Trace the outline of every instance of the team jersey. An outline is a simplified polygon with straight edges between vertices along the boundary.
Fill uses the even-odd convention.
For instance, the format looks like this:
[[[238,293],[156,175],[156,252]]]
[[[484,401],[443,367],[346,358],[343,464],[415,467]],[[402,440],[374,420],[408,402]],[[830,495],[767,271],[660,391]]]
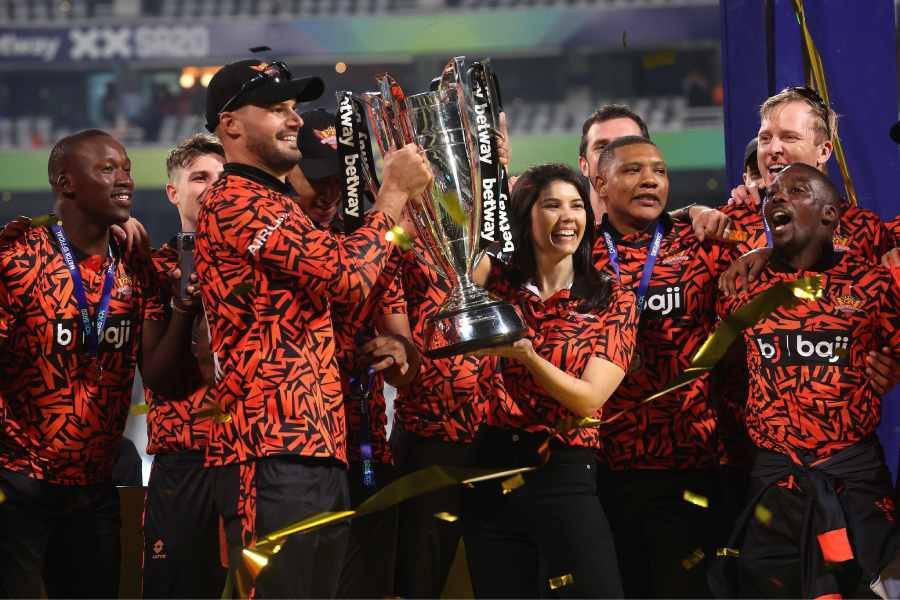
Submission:
[[[144,386],[144,396],[148,407],[147,422],[147,454],[168,453],[203,450],[208,440],[209,430],[212,420],[209,416],[202,417],[197,414],[211,405],[206,397],[208,389],[196,363],[192,362],[183,366],[190,391],[186,397],[176,398],[157,393]],[[178,252],[170,241],[152,252],[153,265],[159,279],[164,281],[168,273],[179,265]],[[170,297],[167,286],[160,286],[160,304],[167,310],[158,316],[167,321],[171,316]],[[205,318],[201,311],[194,319],[195,336],[207,336]]]
[[[397,390],[395,402],[395,423],[404,430],[425,437],[431,437],[450,442],[467,443],[472,441],[482,419],[484,406],[478,390],[478,376],[481,359],[467,354],[433,360],[423,354],[418,375],[408,385]],[[426,252],[417,238],[414,242],[416,251],[407,251],[402,258],[400,279],[414,344],[422,350],[425,346],[425,330],[428,317],[436,315],[450,291],[449,281],[436,273],[434,269],[419,258]]]
[[[665,214],[661,217],[665,232],[646,292],[646,306],[640,317],[634,357],[624,380],[603,409],[606,418],[623,413],[615,422],[600,428],[599,461],[614,470],[633,469],[682,469],[709,468],[719,461],[715,411],[710,402],[708,375],[704,375],[686,386],[639,406],[640,401],[663,389],[688,367],[692,357],[715,326],[716,279],[727,264],[728,249],[726,245],[698,241],[689,224],[673,224]],[[617,249],[622,287],[634,290],[638,289],[656,225],[646,231],[620,236],[604,216],[594,253],[596,267],[611,277],[616,277],[602,231],[608,231]]]
[[[834,252],[829,254],[819,268],[797,273],[773,260],[745,293],[719,300],[718,311],[724,317],[779,281],[792,280],[812,275],[822,275],[824,294],[820,300],[799,302],[795,307],[782,307],[744,332],[750,383],[746,412],[746,427],[751,438],[758,447],[788,455],[797,463],[824,459],[872,434],[880,420],[880,398],[866,378],[866,353],[884,346],[891,348],[894,354],[900,353],[900,297],[887,270],[851,254]]]
[[[360,375],[356,367],[358,346],[375,337],[375,322],[379,316],[406,313],[405,303],[397,276],[401,253],[393,252],[386,268],[379,277],[366,302],[350,306],[335,305],[333,315],[334,328],[337,344],[337,361],[340,371],[346,411],[349,461],[361,461],[360,447],[362,440],[363,421],[362,398],[356,397],[350,387],[350,379]],[[373,460],[390,465],[392,459],[386,435],[387,422],[386,403],[383,391],[384,379],[382,373],[376,373],[369,385],[370,392],[366,401],[366,409],[368,417],[368,438],[371,445]]]
[[[602,358],[627,371],[634,350],[637,327],[637,314],[634,293],[614,285],[606,308],[588,312],[579,310],[584,299],[573,289],[563,289],[543,301],[535,284],[513,285],[509,268],[503,268],[495,260],[486,284],[487,290],[516,307],[526,326],[525,338],[530,339],[537,354],[569,375],[580,378],[592,357]],[[565,444],[597,448],[601,434],[596,426],[579,429],[556,428],[559,422],[577,420],[577,416],[546,392],[530,373],[525,365],[518,360],[501,357],[495,359],[495,368],[483,370],[480,380],[487,402],[486,422],[492,426],[536,432],[553,433],[556,440]]]
[[[712,394],[719,411],[720,434],[723,444],[723,463],[749,465],[751,461],[750,444],[743,426],[747,394],[746,354],[742,340],[738,340],[715,368],[711,380]],[[886,226],[874,212],[844,203],[839,225],[834,234],[833,243],[836,250],[856,255],[869,262],[878,263],[882,254],[895,245]],[[736,258],[746,252],[769,245],[761,212],[761,206],[740,204],[720,207],[732,220],[732,227],[743,240],[732,248],[732,257]]]
[[[0,248],[0,467],[55,484],[84,485],[110,481],[129,409],[135,368],[139,354],[142,320],[155,317],[161,310],[156,294],[157,285],[149,265],[135,259],[123,260],[115,249],[112,256],[81,256],[74,250],[92,321],[100,301],[109,259],[116,263],[107,319],[95,358],[88,355],[72,278],[55,238],[48,228],[35,226]]]
[[[893,242],[895,247],[900,247],[900,216],[897,216],[887,224],[887,228],[889,229],[893,236]]]
[[[228,464],[264,456],[287,454],[347,461],[345,420],[331,309],[332,301],[350,305],[362,302],[388,260],[390,245],[384,237],[394,222],[383,212],[369,212],[362,227],[342,238],[315,227],[289,195],[293,192],[285,183],[253,167],[228,163],[219,179],[205,193],[199,213],[195,259],[208,319],[217,375],[211,395],[222,413],[211,426],[206,454],[208,466]]]

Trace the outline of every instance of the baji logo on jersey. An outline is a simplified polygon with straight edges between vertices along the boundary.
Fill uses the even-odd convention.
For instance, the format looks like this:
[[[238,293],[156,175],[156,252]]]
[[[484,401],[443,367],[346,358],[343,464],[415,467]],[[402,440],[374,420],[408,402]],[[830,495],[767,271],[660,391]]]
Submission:
[[[653,286],[648,289],[645,306],[644,313],[649,318],[678,317],[685,315],[683,293],[681,285],[670,285],[666,286]]]
[[[107,320],[99,350],[109,352],[114,351],[127,351],[131,350],[132,329],[135,319],[130,316],[110,316]],[[73,319],[58,319],[53,324],[53,333],[54,347],[61,351],[71,351],[76,349],[75,339],[78,334],[78,348],[84,348],[85,341],[80,321]]]
[[[754,336],[754,342],[764,361],[773,366],[798,365],[820,365],[843,366],[848,365],[852,336],[848,331],[834,332],[822,332],[812,333],[799,331],[797,332],[783,332]]]

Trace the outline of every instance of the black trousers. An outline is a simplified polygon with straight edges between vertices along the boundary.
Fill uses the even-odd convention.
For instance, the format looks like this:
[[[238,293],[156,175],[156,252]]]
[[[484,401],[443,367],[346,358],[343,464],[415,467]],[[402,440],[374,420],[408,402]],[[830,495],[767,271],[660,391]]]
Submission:
[[[757,505],[764,507],[763,516],[749,519],[737,563],[738,596],[743,597],[792,598],[801,596],[803,567],[801,557],[801,541],[810,534],[803,527],[807,496],[799,489],[786,489],[773,484],[764,494]],[[831,563],[814,582],[813,595],[839,594],[845,597],[873,597],[867,586],[874,573],[866,573],[860,564],[872,565],[881,563],[880,554],[891,556],[889,549],[897,549],[896,508],[891,504],[891,484],[888,469],[882,466],[863,489],[848,486],[839,493],[848,521],[849,535],[856,559],[840,563]],[[821,561],[821,554],[816,550],[815,558]]]
[[[552,448],[548,463],[535,471],[524,474],[524,485],[505,494],[496,482],[482,483],[465,492],[463,518],[468,564],[476,597],[492,598],[587,597],[622,597],[622,591],[611,531],[596,491],[596,463],[593,451],[586,448],[561,446]],[[476,443],[476,466],[491,468],[506,468],[529,465],[530,449],[517,458],[516,445],[529,446],[529,434],[507,430],[482,430]]]
[[[436,513],[446,512],[458,516],[461,510],[461,490],[454,486],[415,498],[400,505],[399,511],[395,594],[405,598],[435,598],[441,595],[462,534],[460,522],[450,522],[435,518]],[[452,443],[416,435],[395,427],[391,437],[392,452],[399,476],[433,465],[456,466],[470,466],[472,461],[472,448],[470,444]]]
[[[216,504],[223,518],[228,546],[229,565],[239,565],[242,559],[242,548],[251,545],[257,536],[265,535],[317,513],[346,510],[349,506],[346,468],[335,460],[310,459],[289,454],[256,459],[243,463],[214,468]],[[255,598],[331,598],[335,596],[346,553],[349,525],[345,522],[328,526],[311,533],[291,536],[258,576],[255,585]]]
[[[112,598],[118,597],[120,561],[120,509],[118,491],[111,483],[82,486],[67,486],[48,483],[0,468],[0,488],[7,499],[0,506],[0,597],[10,598],[27,597]]]
[[[396,506],[383,511],[351,520],[347,551],[336,597],[341,598],[384,598],[395,597],[394,584],[397,544],[397,529],[398,511]],[[351,462],[348,476],[351,504],[354,509],[374,493],[362,484],[362,465],[358,462]],[[392,481],[394,477],[392,465],[374,464],[377,491]]]
[[[647,470],[615,471],[601,470],[598,482],[599,496],[612,527],[626,598],[711,598],[706,576],[710,556],[715,556],[716,547],[727,535],[719,510],[721,506],[719,485],[720,477],[716,470],[701,471]],[[704,497],[709,505],[705,508],[685,500],[685,491]]]
[[[203,468],[203,454],[198,451],[155,455],[148,485],[144,516],[143,594],[145,598],[221,598],[227,570],[222,566],[219,537],[219,516],[214,504],[214,471]]]

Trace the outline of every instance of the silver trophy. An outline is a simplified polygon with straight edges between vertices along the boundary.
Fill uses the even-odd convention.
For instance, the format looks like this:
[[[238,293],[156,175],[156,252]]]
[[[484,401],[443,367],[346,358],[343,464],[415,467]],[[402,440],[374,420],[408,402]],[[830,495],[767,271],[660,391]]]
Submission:
[[[510,304],[498,300],[472,281],[471,272],[488,246],[482,242],[483,204],[488,195],[492,211],[496,206],[495,189],[485,196],[478,166],[479,150],[487,140],[475,122],[484,122],[483,111],[477,111],[464,61],[462,57],[451,60],[443,72],[436,90],[406,97],[398,84],[388,74],[377,77],[380,92],[363,94],[360,99],[369,128],[382,153],[399,147],[406,143],[415,142],[424,150],[434,175],[433,185],[417,198],[411,199],[408,210],[427,255],[426,261],[450,282],[452,290],[436,315],[427,320],[424,353],[433,358],[447,357],[515,341],[523,336],[525,328],[521,318]],[[364,172],[370,184],[375,181],[374,173]],[[507,250],[512,236],[507,236]]]

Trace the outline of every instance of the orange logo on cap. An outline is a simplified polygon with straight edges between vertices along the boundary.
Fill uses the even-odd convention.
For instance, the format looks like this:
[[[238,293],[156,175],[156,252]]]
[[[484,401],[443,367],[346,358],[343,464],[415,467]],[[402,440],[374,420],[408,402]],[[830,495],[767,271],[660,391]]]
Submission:
[[[261,63],[258,65],[250,65],[250,68],[257,71],[261,72],[265,72],[268,68],[269,67],[268,63]]]
[[[319,139],[321,143],[329,145],[333,150],[337,150],[337,145],[336,130],[334,126],[331,126],[323,130],[313,129],[314,133]]]

